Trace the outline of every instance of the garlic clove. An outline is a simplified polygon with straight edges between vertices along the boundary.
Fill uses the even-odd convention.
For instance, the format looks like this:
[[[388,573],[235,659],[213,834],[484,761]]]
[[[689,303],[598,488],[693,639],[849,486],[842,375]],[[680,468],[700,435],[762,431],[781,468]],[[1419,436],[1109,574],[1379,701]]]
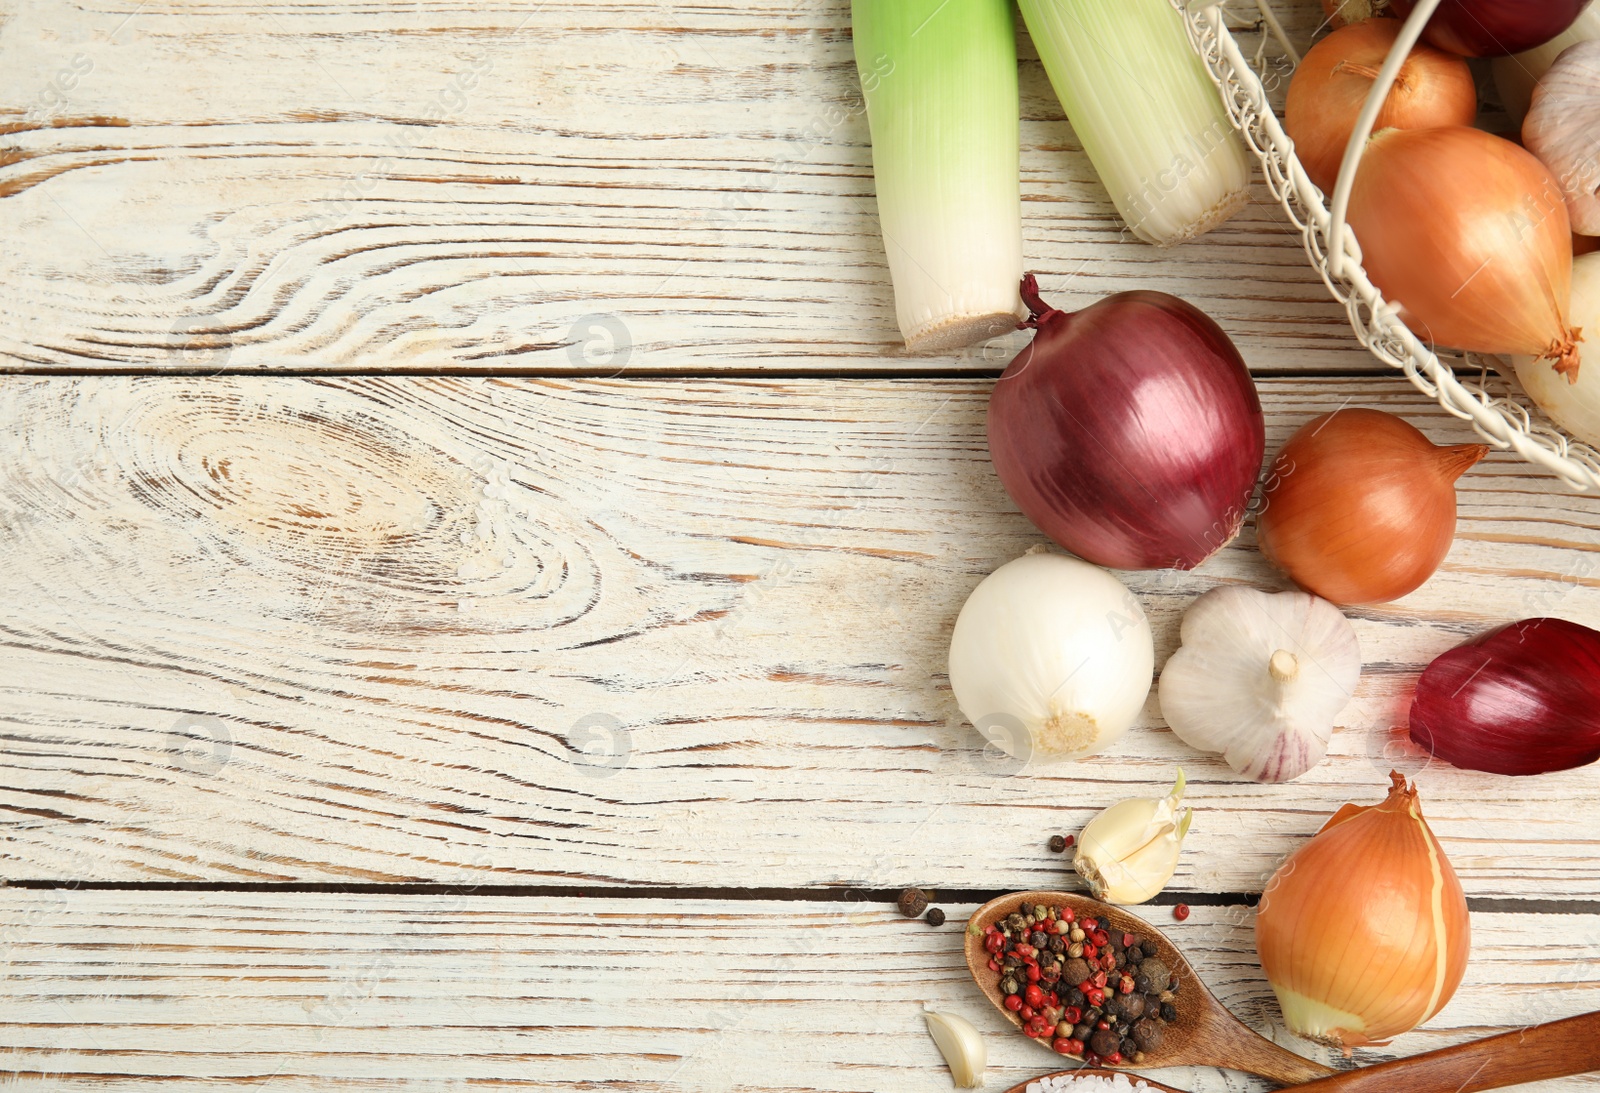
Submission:
[[[923,1014],[929,1032],[944,1058],[951,1072],[954,1085],[958,1088],[976,1089],[983,1085],[987,1056],[986,1045],[980,1033],[970,1022],[956,1014],[928,1011]]]
[[[1160,710],[1177,736],[1198,750],[1221,754],[1235,771],[1262,782],[1283,782],[1302,775],[1324,758],[1336,718],[1349,701],[1360,678],[1361,654],[1354,628],[1334,605],[1304,592],[1266,593],[1247,588],[1223,587],[1204,594],[1188,609],[1181,627],[1181,648],[1169,658],[1159,681]]]
[[[1128,799],[1103,810],[1080,833],[1073,869],[1087,881],[1095,898],[1115,904],[1134,905],[1148,901],[1164,889],[1176,870],[1182,843],[1192,823],[1193,810],[1178,811],[1187,782],[1180,768],[1173,791],[1161,799]]]
[[[1523,144],[1539,158],[1559,181],[1574,231],[1582,235],[1600,235],[1600,41],[1585,41],[1572,46],[1560,55],[1533,90],[1532,103],[1522,129]]]

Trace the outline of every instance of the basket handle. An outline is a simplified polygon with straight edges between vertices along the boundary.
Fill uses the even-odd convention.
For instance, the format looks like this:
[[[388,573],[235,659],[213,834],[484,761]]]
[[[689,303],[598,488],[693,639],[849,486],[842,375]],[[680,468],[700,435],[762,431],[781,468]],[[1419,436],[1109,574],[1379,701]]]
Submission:
[[[1357,169],[1378,117],[1397,78],[1429,19],[1443,0],[1420,0],[1406,21],[1368,96],[1346,149],[1330,206],[1331,220],[1328,233],[1328,263],[1331,276],[1343,278],[1347,251],[1347,213]]]

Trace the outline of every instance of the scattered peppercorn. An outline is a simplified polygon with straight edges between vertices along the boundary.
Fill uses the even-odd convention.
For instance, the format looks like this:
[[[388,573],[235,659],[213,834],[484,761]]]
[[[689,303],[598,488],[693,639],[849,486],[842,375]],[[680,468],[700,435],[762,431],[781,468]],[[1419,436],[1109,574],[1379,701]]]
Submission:
[[[1065,851],[1068,845],[1068,839],[1064,836],[1059,834],[1051,837],[1048,844],[1051,851],[1055,853],[1061,853]]]
[[[908,918],[916,918],[921,916],[928,906],[928,900],[926,894],[916,887],[904,889],[898,900],[898,908],[901,914]]]
[[[946,918],[945,912],[936,907],[928,910],[926,914],[926,920],[929,925],[935,927],[939,927],[945,924]]]
[[[1179,903],[1174,909],[1174,917],[1178,922],[1186,921],[1190,916],[1190,907],[1186,904]]]

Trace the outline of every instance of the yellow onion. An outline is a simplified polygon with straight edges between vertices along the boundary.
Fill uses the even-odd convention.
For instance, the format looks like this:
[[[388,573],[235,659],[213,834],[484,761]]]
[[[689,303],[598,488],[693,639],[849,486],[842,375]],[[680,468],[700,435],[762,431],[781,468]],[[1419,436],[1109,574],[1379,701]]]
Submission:
[[[1390,602],[1414,591],[1430,578],[1447,556],[1454,537],[1457,518],[1456,481],[1489,453],[1483,444],[1437,446],[1412,425],[1393,415],[1366,408],[1347,408],[1313,419],[1291,437],[1275,460],[1263,494],[1264,507],[1257,517],[1258,544],[1265,557],[1303,588],[1334,603],[1350,605]]]
[[[1302,164],[1315,185],[1332,193],[1352,132],[1383,64],[1395,45],[1402,24],[1395,19],[1375,18],[1345,26],[1312,47],[1296,70],[1288,91],[1284,124]],[[1472,125],[1477,113],[1477,88],[1466,60],[1419,42],[1409,55],[1377,118],[1375,128],[1415,129]]]
[[[1552,360],[1561,373],[1578,366],[1580,332],[1569,323],[1572,247],[1566,200],[1557,179],[1533,154],[1505,139],[1472,128],[1453,126],[1411,130],[1387,129],[1370,138],[1358,169],[1349,207],[1349,223],[1357,235],[1366,272],[1414,333],[1426,342],[1472,352],[1527,355]]]
[[[1260,903],[1256,932],[1258,954],[1292,1032],[1349,1051],[1352,1047],[1380,1044],[1429,1020],[1447,1004],[1462,981],[1470,950],[1470,918],[1460,882],[1422,814],[1415,788],[1396,772],[1388,799],[1375,806],[1344,805],[1311,841],[1290,856],[1269,883]]]

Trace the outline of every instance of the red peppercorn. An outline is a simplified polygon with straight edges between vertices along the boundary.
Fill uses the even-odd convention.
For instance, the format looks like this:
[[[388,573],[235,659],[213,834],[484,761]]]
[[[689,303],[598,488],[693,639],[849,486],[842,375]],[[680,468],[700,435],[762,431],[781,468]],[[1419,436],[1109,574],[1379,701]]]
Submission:
[[[1098,1066],[1100,1062],[1100,1057],[1091,1051],[1087,1051],[1083,1054],[1083,1058],[1086,1065],[1091,1068]]]
[[[1067,1022],[1075,1026],[1081,1022],[1082,1016],[1082,1012],[1080,1008],[1075,1006],[1069,1006],[1064,1010],[1062,1019]]]
[[[1099,924],[1097,920],[1093,918],[1086,918],[1077,924],[1087,932],[1091,932],[1097,929]]]
[[[1075,1038],[1069,1040],[1069,1047],[1068,1054],[1081,1057],[1084,1053],[1084,1045],[1082,1041]]]
[[[1107,974],[1103,971],[1099,971],[1092,977],[1091,981],[1096,988],[1105,988],[1107,984]]]
[[[1030,983],[1036,983],[1040,979],[1041,973],[1036,964],[1030,964],[1026,966],[1025,975]]]
[[[1106,1057],[1102,1060],[1106,1065],[1113,1066],[1119,1065],[1123,1062],[1123,1058],[1120,1052],[1116,1052]]]
[[[1018,1012],[1022,1008],[1023,1002],[1021,997],[1017,995],[1007,995],[1004,1000],[1004,1004],[1007,1009],[1013,1012]]]
[[[1102,1019],[1097,1022],[1096,1027],[1102,1030],[1109,1030],[1110,1026],[1108,1019]]]
[[[1037,951],[1032,945],[1025,943],[1020,943],[1015,946],[1012,951],[1014,955],[1021,959],[1037,958]]]
[[[1093,940],[1096,946],[1106,946],[1109,942],[1109,936],[1104,930],[1097,930],[1093,936]]]
[[[1186,921],[1190,916],[1190,909],[1188,905],[1180,903],[1174,909],[1174,917],[1178,922]]]
[[[1105,999],[1105,995],[1103,990],[1099,988],[1092,988],[1085,992],[1087,999],[1091,1006],[1097,1007],[1103,1005]]]
[[[984,926],[983,931],[984,935],[990,935],[998,933],[998,929],[992,922]]]
[[[1132,947],[1135,937],[1132,933],[1124,933],[1122,936],[1122,944],[1124,948]]]
[[[1127,995],[1132,993],[1135,984],[1133,978],[1129,976],[1124,976],[1119,980],[1117,989],[1120,994]]]
[[[1092,960],[1096,958],[1098,953],[1098,949],[1095,945],[1086,942],[1083,947],[1083,954],[1085,959]]]
[[[1027,1005],[1037,1010],[1043,1006],[1045,999],[1044,992],[1035,984],[1030,984],[1025,990],[1023,994],[1024,999]]]
[[[991,958],[988,962],[989,969],[992,971],[998,972],[1001,966],[997,960]]]
[[[1102,955],[1100,963],[1101,968],[1108,972],[1113,972],[1116,968],[1116,956],[1112,953],[1108,952]]]
[[[1051,1008],[1059,1008],[1061,1004],[1061,1000],[1059,996],[1056,992],[1051,992],[1047,995],[1047,999]]]
[[[986,951],[992,954],[997,954],[1001,952],[1004,947],[1005,941],[1004,935],[997,932],[987,936],[984,943]]]
[[[1069,1038],[1057,1037],[1052,1044],[1053,1049],[1059,1053],[1065,1055],[1073,1054],[1070,1049],[1072,1041]]]
[[[1058,921],[1066,924],[1069,926],[1076,921],[1076,915],[1073,909],[1069,907],[1062,907],[1059,912],[1059,916]],[[1069,845],[1071,845],[1071,837],[1069,837]]]

